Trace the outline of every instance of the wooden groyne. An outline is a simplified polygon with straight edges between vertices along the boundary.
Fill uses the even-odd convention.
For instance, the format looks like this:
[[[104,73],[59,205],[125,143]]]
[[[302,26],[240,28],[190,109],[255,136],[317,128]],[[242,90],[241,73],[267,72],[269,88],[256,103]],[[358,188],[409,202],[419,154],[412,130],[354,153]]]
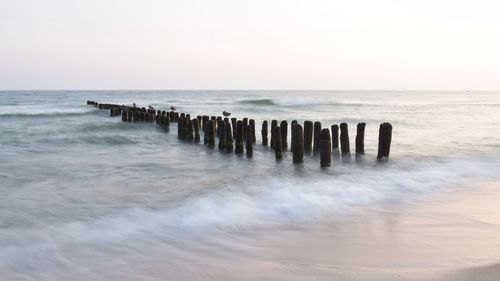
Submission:
[[[218,116],[199,115],[192,119],[190,113],[179,113],[174,110],[168,111],[142,107],[111,104],[103,104],[93,101],[87,101],[87,105],[101,109],[110,110],[110,117],[121,116],[122,122],[146,122],[151,123],[155,122],[157,126],[169,132],[171,123],[177,123],[177,137],[186,142],[201,143],[201,132],[203,132],[203,144],[210,148],[214,148],[218,139],[218,149],[223,152],[241,155],[245,153],[248,158],[252,158],[256,142],[255,127],[255,120],[246,118],[241,119]],[[350,157],[350,147],[349,132],[347,123],[335,124],[324,128],[320,122],[305,120],[303,126],[294,119],[290,125],[290,150],[292,154],[293,163],[298,164],[304,162],[304,155],[308,155],[312,152],[319,154],[321,167],[330,167],[332,163],[332,156]],[[277,161],[282,161],[288,148],[288,120],[282,120],[279,124],[277,120],[271,120],[270,129],[268,125],[268,120],[263,120],[261,128],[261,138],[263,147],[269,144],[274,153]],[[392,136],[392,125],[388,123],[381,123],[379,129],[377,160],[389,159]],[[356,156],[365,155],[365,134],[366,122],[356,124],[355,150]],[[267,136],[270,132],[270,142]]]

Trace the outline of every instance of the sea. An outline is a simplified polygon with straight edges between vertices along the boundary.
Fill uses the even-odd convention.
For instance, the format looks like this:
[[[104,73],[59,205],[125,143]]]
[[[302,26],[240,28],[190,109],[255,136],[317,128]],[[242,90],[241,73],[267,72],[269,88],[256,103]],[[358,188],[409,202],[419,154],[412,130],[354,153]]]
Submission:
[[[340,225],[356,221],[366,213],[376,214],[457,192],[465,186],[478,186],[485,182],[500,182],[500,92],[451,91],[177,91],[0,91],[0,280],[315,280],[315,268],[325,264],[367,267],[373,264],[343,263],[335,249],[319,258],[288,241],[307,241],[321,236],[327,242]],[[197,115],[221,116],[224,109],[240,120],[245,117],[256,121],[256,142],[252,158],[211,148],[201,143],[188,142],[177,137],[177,123],[171,123],[169,131],[152,123],[123,123],[120,117],[110,117],[110,111],[87,105],[87,101],[151,107],[166,111],[173,105],[181,112]],[[302,164],[293,164],[290,150],[285,151],[283,160],[276,161],[273,150],[262,144],[260,130],[263,120],[319,121],[324,128],[344,122],[348,124],[352,152],[358,122],[366,122],[365,155],[340,158],[334,155],[331,167],[321,169],[318,155],[306,155]],[[378,131],[382,122],[390,122],[393,127],[391,153],[388,161],[377,161]],[[288,264],[303,265],[289,268]]]

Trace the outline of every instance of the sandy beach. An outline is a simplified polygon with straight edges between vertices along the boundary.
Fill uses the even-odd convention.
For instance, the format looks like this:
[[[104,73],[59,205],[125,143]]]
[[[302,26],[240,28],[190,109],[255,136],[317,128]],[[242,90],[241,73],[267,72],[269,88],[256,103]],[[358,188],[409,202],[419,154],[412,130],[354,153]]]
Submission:
[[[227,266],[223,272],[214,272],[210,268],[206,268],[207,273],[214,274],[220,280],[229,280],[236,278],[243,280],[368,280],[372,281],[433,280],[453,281],[479,280],[483,281],[498,280],[500,269],[498,262],[500,258],[500,208],[497,203],[500,199],[500,184],[496,182],[488,182],[475,186],[465,186],[455,193],[445,193],[440,196],[398,206],[388,204],[380,209],[374,209],[356,219],[317,227],[305,234],[295,229],[273,231],[272,236],[261,230],[251,238],[243,239],[239,242],[253,247],[249,251],[260,253],[242,263],[229,259],[224,262]]]

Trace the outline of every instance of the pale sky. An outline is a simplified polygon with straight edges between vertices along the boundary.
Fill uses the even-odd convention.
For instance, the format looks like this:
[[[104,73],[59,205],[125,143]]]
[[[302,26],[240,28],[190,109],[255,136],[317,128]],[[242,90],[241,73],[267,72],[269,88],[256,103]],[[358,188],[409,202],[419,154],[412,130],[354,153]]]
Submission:
[[[343,0],[177,0],[0,0],[0,89],[317,89],[500,90],[500,1],[474,0]]]

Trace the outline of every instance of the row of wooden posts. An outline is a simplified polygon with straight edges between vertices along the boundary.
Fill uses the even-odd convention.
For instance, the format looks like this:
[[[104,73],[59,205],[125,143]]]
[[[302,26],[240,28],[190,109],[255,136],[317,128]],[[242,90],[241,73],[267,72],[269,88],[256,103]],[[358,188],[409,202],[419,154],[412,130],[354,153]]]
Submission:
[[[188,141],[200,142],[200,131],[204,131],[203,142],[209,147],[215,147],[218,138],[218,149],[229,153],[242,154],[246,151],[247,158],[253,156],[253,146],[256,142],[255,127],[255,120],[246,118],[241,119],[216,116],[199,115],[192,119],[190,114],[150,109],[112,104],[102,104],[92,101],[87,101],[87,105],[92,105],[102,109],[110,109],[110,116],[122,115],[122,122],[155,122],[159,126],[168,130],[171,122],[177,122],[177,133],[179,138]],[[350,144],[347,124],[333,125],[329,128],[323,128],[321,122],[304,121],[303,126],[294,119],[291,123],[291,142],[290,146],[294,163],[302,163],[304,158],[304,152],[308,153],[312,152],[319,153],[321,167],[331,166],[332,155],[340,155],[344,157],[351,155]],[[276,160],[281,160],[288,147],[288,123],[285,119],[278,124],[278,120],[272,120],[269,131],[268,121],[264,120],[261,127],[262,145],[266,146],[270,144],[275,153]],[[389,157],[392,136],[392,125],[388,123],[381,123],[379,130],[379,139],[377,160],[385,159]],[[365,123],[358,123],[355,141],[355,154],[360,155],[365,153],[364,145]],[[268,137],[268,132],[270,132],[270,141]]]

